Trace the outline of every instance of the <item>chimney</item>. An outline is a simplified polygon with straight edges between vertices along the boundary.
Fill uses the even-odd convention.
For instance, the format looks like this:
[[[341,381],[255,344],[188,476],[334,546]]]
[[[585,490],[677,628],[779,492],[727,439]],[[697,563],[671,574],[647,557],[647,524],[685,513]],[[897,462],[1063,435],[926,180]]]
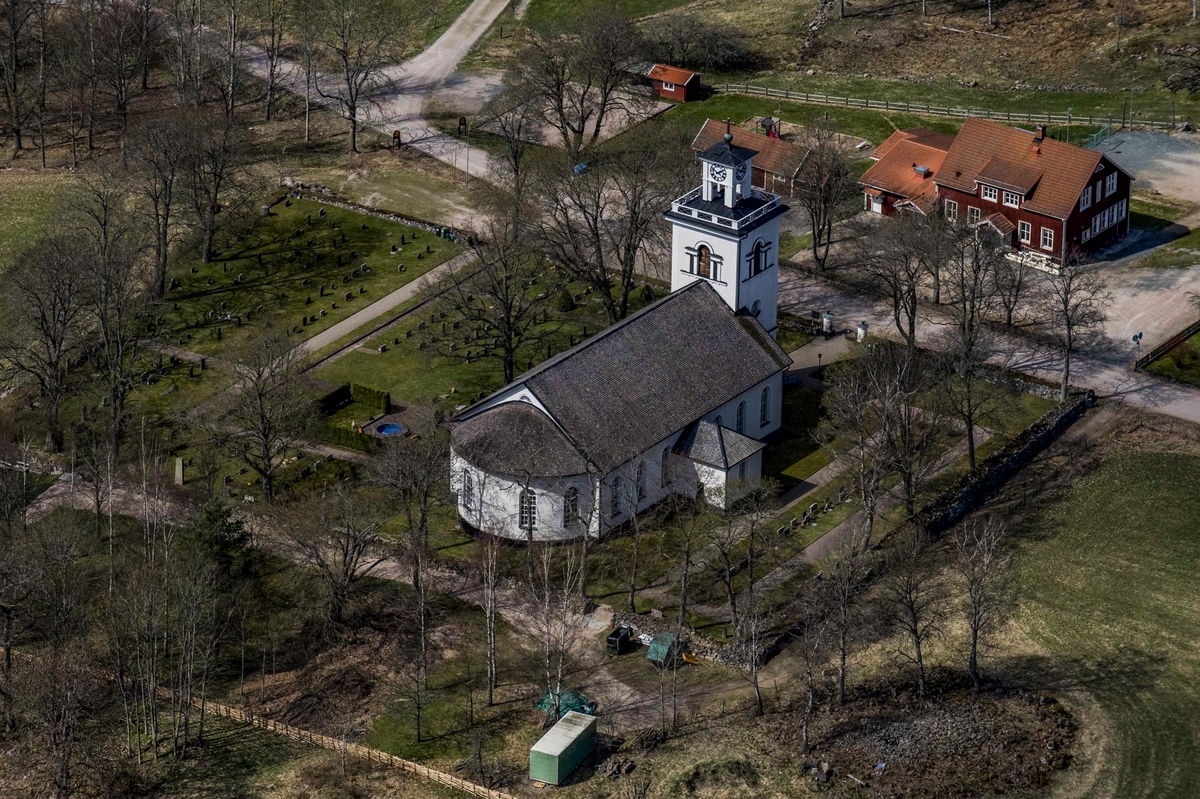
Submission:
[[[914,164],[913,166],[915,174],[923,179],[928,177],[930,173],[930,169],[926,166]]]
[[[1034,139],[1034,144],[1036,145],[1041,143],[1046,137],[1046,125],[1042,124],[1036,125],[1036,135]]]

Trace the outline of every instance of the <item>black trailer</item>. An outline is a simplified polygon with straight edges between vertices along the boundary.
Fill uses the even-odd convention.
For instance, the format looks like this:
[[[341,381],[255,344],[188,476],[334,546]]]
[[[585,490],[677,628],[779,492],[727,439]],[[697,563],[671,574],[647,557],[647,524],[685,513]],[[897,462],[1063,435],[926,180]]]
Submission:
[[[613,655],[620,655],[630,650],[630,643],[632,634],[632,630],[628,627],[622,626],[618,626],[608,635],[606,641],[608,654]]]

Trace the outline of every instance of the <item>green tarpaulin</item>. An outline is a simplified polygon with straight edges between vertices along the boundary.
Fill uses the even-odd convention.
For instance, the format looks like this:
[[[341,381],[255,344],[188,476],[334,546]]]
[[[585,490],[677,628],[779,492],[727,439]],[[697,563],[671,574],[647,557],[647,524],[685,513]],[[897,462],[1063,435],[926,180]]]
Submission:
[[[567,690],[562,692],[559,704],[558,715],[559,719],[568,712],[573,711],[589,715],[594,715],[596,704],[588,701],[584,695],[574,690]],[[553,710],[554,705],[552,692],[546,692],[534,707],[539,710],[549,713]]]
[[[668,663],[673,657],[677,656],[676,635],[670,632],[663,632],[656,636],[649,645],[647,649],[647,659],[659,664]]]

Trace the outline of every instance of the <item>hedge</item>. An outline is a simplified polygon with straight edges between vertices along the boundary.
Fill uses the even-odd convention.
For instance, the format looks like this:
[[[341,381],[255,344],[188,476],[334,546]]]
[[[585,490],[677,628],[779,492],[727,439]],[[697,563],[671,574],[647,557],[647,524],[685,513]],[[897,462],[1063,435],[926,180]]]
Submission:
[[[319,412],[321,416],[328,416],[345,407],[350,404],[353,400],[350,384],[342,384],[335,389],[317,399]]]
[[[372,453],[378,450],[380,446],[379,439],[352,429],[325,424],[319,424],[315,426],[314,437],[322,443],[366,453]]]
[[[350,384],[349,389],[351,397],[354,401],[384,413],[390,411],[390,398],[389,393],[357,384]]]

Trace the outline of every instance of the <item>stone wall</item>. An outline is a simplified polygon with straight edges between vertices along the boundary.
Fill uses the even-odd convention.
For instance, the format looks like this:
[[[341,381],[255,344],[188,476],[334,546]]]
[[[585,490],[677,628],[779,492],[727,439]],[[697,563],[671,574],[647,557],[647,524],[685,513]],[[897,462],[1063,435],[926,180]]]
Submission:
[[[394,212],[374,208],[349,201],[339,195],[331,188],[317,184],[307,184],[295,181],[290,178],[284,178],[282,184],[287,190],[287,194],[281,196],[277,202],[289,195],[318,202],[335,207],[421,229],[433,233],[448,232],[450,239],[456,241],[461,237],[465,240],[467,233],[459,229]]]

